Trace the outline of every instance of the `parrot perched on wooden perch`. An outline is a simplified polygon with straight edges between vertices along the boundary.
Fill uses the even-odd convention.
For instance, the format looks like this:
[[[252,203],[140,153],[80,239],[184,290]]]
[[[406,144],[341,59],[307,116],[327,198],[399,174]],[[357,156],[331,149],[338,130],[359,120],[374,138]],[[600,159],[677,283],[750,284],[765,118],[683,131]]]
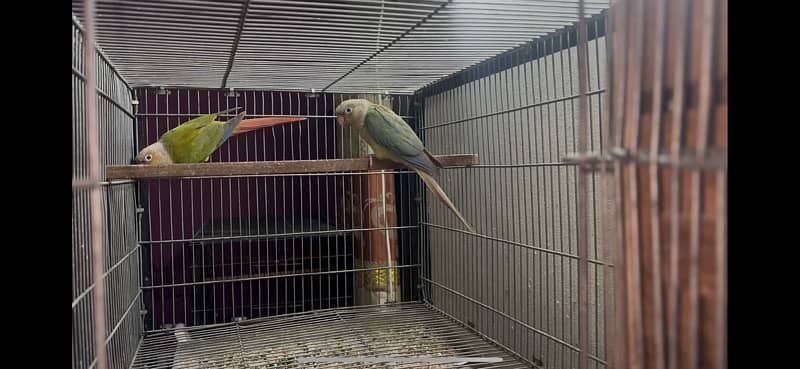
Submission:
[[[185,122],[163,134],[158,141],[142,149],[133,160],[133,164],[143,164],[154,165],[178,163],[196,163],[207,161],[216,150],[230,137],[261,128],[305,120],[305,117],[267,117],[244,120],[245,111],[225,123],[216,121],[216,117],[220,114],[240,109],[233,108],[212,114],[203,115]]]
[[[340,103],[335,110],[337,121],[342,127],[352,127],[356,129],[360,137],[368,143],[374,152],[374,156],[380,159],[386,159],[406,166],[414,170],[421,178],[432,192],[452,211],[470,232],[475,232],[451,201],[435,179],[443,166],[424,146],[419,138],[407,123],[390,109],[363,99],[349,99]],[[372,154],[369,158],[372,166]]]

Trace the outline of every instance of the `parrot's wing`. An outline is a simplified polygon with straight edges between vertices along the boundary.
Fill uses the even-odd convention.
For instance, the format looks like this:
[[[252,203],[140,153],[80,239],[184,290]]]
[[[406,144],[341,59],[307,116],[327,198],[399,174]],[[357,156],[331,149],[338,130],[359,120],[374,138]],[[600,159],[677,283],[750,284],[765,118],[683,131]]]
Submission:
[[[198,117],[175,128],[164,134],[160,139],[167,147],[174,163],[194,163],[201,162],[209,156],[215,151],[219,144],[224,132],[224,123],[213,121],[213,115]]]
[[[231,111],[241,109],[238,107],[221,111],[214,113],[202,115],[185,122],[179,126],[174,129],[184,129],[182,128],[193,129],[204,128],[209,124],[215,121],[218,115],[226,113]]]
[[[215,114],[206,114],[193,119],[188,120],[182,123],[178,126],[170,130],[163,135],[168,135],[174,132],[179,132],[191,130],[202,128],[210,124],[218,116]]]
[[[373,105],[367,112],[365,118],[365,127],[375,141],[386,149],[400,158],[411,166],[435,175],[439,173],[436,165],[429,157],[421,141],[407,123],[400,117],[389,109],[380,105]]]
[[[241,108],[233,108],[215,113],[202,115],[186,122],[165,133],[160,139],[167,147],[174,162],[179,163],[195,163],[205,161],[231,134],[243,117],[244,113],[240,114],[235,118],[226,123],[222,123],[215,120],[217,115]]]

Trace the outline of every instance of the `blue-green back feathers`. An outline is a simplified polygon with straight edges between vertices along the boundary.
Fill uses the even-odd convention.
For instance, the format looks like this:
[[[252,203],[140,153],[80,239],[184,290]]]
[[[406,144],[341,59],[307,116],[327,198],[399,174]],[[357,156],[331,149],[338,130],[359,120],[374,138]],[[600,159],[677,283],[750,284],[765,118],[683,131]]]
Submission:
[[[365,118],[365,126],[369,133],[376,142],[391,152],[411,166],[431,174],[438,175],[438,169],[439,163],[434,162],[421,141],[416,134],[406,122],[391,110],[381,105],[373,104],[367,111]]]

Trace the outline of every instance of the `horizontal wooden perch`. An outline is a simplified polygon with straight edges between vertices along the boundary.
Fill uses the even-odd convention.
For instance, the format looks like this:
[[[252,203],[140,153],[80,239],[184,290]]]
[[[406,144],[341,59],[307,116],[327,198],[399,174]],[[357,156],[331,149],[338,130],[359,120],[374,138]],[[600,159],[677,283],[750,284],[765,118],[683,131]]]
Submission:
[[[365,158],[349,159],[315,160],[281,161],[236,162],[212,163],[157,165],[128,165],[108,166],[106,170],[107,180],[145,178],[186,177],[224,176],[258,175],[273,174],[292,174],[361,171],[387,169],[400,169],[404,167],[392,162],[375,159],[372,168],[369,168],[369,160]],[[446,167],[457,167],[475,165],[479,164],[478,155],[443,155],[435,157]]]

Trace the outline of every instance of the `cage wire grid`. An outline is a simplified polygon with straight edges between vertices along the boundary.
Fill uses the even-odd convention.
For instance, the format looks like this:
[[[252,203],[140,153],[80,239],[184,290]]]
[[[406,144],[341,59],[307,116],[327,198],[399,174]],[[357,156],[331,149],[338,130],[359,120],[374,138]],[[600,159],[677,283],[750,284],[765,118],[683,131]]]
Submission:
[[[574,23],[578,12],[578,2],[573,0],[524,1],[508,0],[499,1],[455,0],[384,1],[380,0],[336,1],[251,0],[246,1],[102,1],[97,1],[97,40],[124,76],[136,87],[155,86],[303,91],[326,91],[343,93],[384,92],[410,94],[438,79]],[[596,15],[608,7],[608,1],[586,0],[586,17]],[[80,17],[83,13],[83,1],[72,0],[73,13]]]
[[[163,179],[140,181],[140,198],[144,207],[143,257],[151,268],[143,273],[148,330],[163,329],[180,322],[191,325],[216,324],[239,318],[250,318],[315,309],[353,305],[353,292],[362,280],[352,273],[385,271],[384,265],[355,265],[353,258],[373,260],[375,236],[389,232],[396,259],[392,269],[398,270],[402,287],[394,301],[416,299],[414,269],[421,266],[411,244],[416,241],[416,209],[412,204],[418,185],[406,170],[392,173],[354,173],[250,176],[239,178]],[[157,89],[137,89],[140,102],[140,130],[144,146],[195,114],[226,109],[237,105],[257,116],[297,114],[308,118],[306,122],[266,129],[229,140],[211,157],[210,162],[325,159],[352,156],[353,135],[336,124],[331,109],[344,97],[328,93],[311,99],[300,93],[256,91],[241,91],[234,96],[223,91],[176,89],[166,94]],[[363,176],[387,176],[395,190],[385,197],[371,193]],[[404,115],[410,96],[396,96],[394,109]]]
[[[103,181],[92,183],[90,172],[90,141],[88,135],[87,96],[85,87],[87,83],[84,30],[74,18],[72,28],[72,125],[73,169],[72,228],[72,368],[88,368],[97,366],[95,346],[92,341],[95,318],[93,301],[95,297],[95,277],[92,267],[94,261],[91,250],[93,240],[90,219],[91,205],[90,194],[93,185],[99,186],[101,203],[97,204],[103,223],[102,240],[105,258],[102,262],[103,279],[105,284],[105,343],[108,354],[108,368],[126,368],[132,361],[141,337],[142,321],[138,315],[141,298],[140,266],[136,213],[135,184],[133,180]],[[128,163],[136,149],[133,138],[133,120],[132,91],[125,80],[116,71],[101,52],[91,53],[94,59],[96,74],[97,135],[101,143],[98,160],[102,166]]]
[[[385,367],[419,367],[423,363],[330,363],[297,361],[302,358],[351,357],[464,358],[498,358],[504,360],[477,365],[483,368],[519,368],[528,367],[506,351],[490,343],[439,313],[433,306],[417,303],[320,310],[312,313],[289,314],[246,322],[239,322],[212,327],[181,328],[154,334],[145,340],[133,368],[203,368],[330,367],[364,368]],[[430,368],[464,367],[463,363],[424,364]],[[307,334],[309,329],[315,334]]]
[[[445,170],[442,181],[467,218],[476,222],[477,234],[462,231],[446,209],[436,201],[429,202],[430,215],[423,228],[430,242],[422,247],[431,263],[424,265],[422,278],[431,301],[454,315],[461,321],[499,340],[533,362],[548,367],[575,367],[579,358],[578,287],[578,218],[581,212],[578,205],[578,175],[588,175],[589,182],[588,317],[589,365],[600,368],[606,365],[605,321],[611,310],[610,291],[605,288],[605,275],[612,266],[602,249],[607,246],[601,236],[598,214],[607,206],[598,191],[601,173],[582,174],[577,164],[562,160],[578,150],[578,69],[576,33],[570,29],[487,61],[421,92],[424,102],[421,130],[427,146],[435,152],[471,152],[480,155],[481,165]],[[589,151],[602,150],[602,122],[605,88],[605,22],[600,19],[588,22],[587,77]]]
[[[577,20],[577,1],[498,2],[489,7],[476,1],[358,1],[330,3],[283,1],[207,2],[150,2],[143,6],[124,1],[98,3],[97,39],[105,52],[135,89],[118,102],[127,113],[108,120],[130,125],[131,131],[101,142],[123,154],[106,164],[126,164],[135,151],[190,117],[238,106],[249,112],[247,116],[303,115],[307,121],[263,130],[229,140],[212,157],[211,162],[328,159],[362,155],[352,132],[336,126],[332,110],[336,103],[357,93],[388,92],[393,109],[406,118],[434,153],[478,153],[480,166],[445,169],[440,182],[468,219],[477,225],[478,233],[464,232],[439,203],[430,200],[418,179],[409,171],[151,180],[139,181],[137,201],[125,196],[123,206],[132,220],[141,215],[139,238],[127,238],[122,262],[137,259],[135,292],[121,319],[108,319],[114,338],[125,321],[131,334],[120,352],[110,352],[114,367],[125,367],[135,350],[137,366],[152,357],[160,365],[173,352],[177,358],[181,331],[207,332],[210,342],[250,348],[254,342],[240,331],[249,319],[296,313],[314,323],[291,340],[326,330],[334,314],[374,315],[380,308],[354,308],[355,273],[386,270],[386,266],[355,265],[353,238],[361,236],[360,252],[371,260],[373,234],[396,234],[400,291],[393,301],[427,303],[384,307],[409,320],[387,320],[387,329],[430,324],[430,331],[395,335],[402,343],[423,335],[431,340],[458,337],[450,347],[453,352],[484,352],[505,357],[503,364],[574,368],[578,360],[577,285],[577,166],[560,160],[577,149],[576,129],[578,76],[574,26],[552,32]],[[592,174],[590,200],[590,367],[605,367],[604,317],[610,309],[602,283],[610,265],[599,251],[597,174]],[[603,17],[596,14],[608,4],[588,1],[589,30],[588,64],[591,148],[599,149],[605,54]],[[367,198],[366,210],[387,211],[387,196],[370,205],[370,187],[357,179],[366,176],[393,179],[394,225],[388,226],[386,213],[372,221],[363,211],[349,214],[335,205]],[[378,321],[363,333],[370,337],[382,334]],[[223,334],[235,326],[237,343]],[[125,187],[134,192],[132,180],[112,184]],[[270,81],[269,86],[247,85],[247,81]],[[187,353],[212,353],[189,345]],[[80,19],[82,2],[73,2],[73,8]],[[84,335],[92,330],[83,314]],[[272,319],[257,326],[270,331]],[[460,70],[464,71],[436,83],[431,82]],[[214,327],[186,329],[175,324]],[[89,367],[84,361],[73,361],[73,367]],[[110,221],[121,210],[107,210]],[[186,58],[186,48],[201,57]],[[185,30],[205,18],[204,26]],[[139,107],[133,116],[132,94]],[[236,87],[231,91],[207,88]]]

